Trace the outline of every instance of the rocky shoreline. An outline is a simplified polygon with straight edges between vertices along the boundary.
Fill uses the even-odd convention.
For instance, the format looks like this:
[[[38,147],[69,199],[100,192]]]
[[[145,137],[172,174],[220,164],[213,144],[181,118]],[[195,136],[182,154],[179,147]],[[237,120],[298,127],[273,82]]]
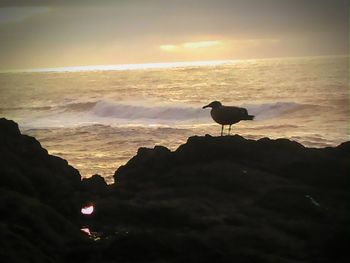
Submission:
[[[237,135],[220,137],[191,137],[174,152],[158,145],[152,149],[140,148],[136,156],[115,172],[113,185],[107,185],[100,175],[81,180],[79,172],[62,159],[48,154],[35,138],[21,134],[16,123],[2,118],[0,124],[1,183],[0,188],[2,217],[0,223],[2,231],[0,258],[5,262],[348,262],[350,258],[348,247],[350,240],[349,182],[350,142],[346,142],[336,147],[318,148],[307,148],[298,143],[285,139],[272,140],[265,138],[255,141]],[[84,204],[93,204],[95,209],[93,215],[81,215],[80,210]],[[89,237],[81,231],[82,226],[88,228],[93,234]]]

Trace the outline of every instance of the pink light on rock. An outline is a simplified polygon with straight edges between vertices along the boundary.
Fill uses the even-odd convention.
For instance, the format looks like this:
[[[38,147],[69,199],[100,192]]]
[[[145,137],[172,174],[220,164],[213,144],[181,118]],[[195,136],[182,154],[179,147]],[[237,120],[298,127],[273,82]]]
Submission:
[[[81,232],[82,231],[88,235],[89,236],[91,236],[91,233],[89,228],[81,228]]]
[[[89,215],[93,213],[94,209],[94,206],[93,205],[90,205],[86,206],[81,209],[81,213],[85,215]]]

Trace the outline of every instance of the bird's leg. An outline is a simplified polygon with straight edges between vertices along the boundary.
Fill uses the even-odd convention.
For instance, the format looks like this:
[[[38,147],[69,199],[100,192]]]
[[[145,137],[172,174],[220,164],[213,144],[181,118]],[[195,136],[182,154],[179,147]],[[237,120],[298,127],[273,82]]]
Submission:
[[[222,125],[221,130],[221,136],[223,136],[223,133],[224,125]]]
[[[230,135],[231,129],[231,125],[233,124],[230,124],[229,127],[228,135]]]

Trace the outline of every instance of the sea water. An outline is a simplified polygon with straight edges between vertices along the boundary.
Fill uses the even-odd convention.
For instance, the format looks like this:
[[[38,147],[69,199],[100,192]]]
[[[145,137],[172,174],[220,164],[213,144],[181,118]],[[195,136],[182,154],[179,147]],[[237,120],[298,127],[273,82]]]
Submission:
[[[98,66],[11,72],[0,73],[0,115],[19,123],[22,133],[35,136],[50,153],[66,159],[86,177],[98,173],[110,181],[115,170],[135,155],[139,147],[152,147],[156,145],[163,145],[173,150],[186,141],[189,136],[210,134],[214,136],[219,136],[221,127],[210,118],[210,109],[203,110],[202,106],[219,99],[224,105],[233,105],[247,108],[250,114],[257,116],[253,121],[243,121],[232,126],[232,134],[238,134],[250,139],[258,139],[263,137],[278,138],[289,138],[310,147],[335,146],[349,139],[348,130],[349,111],[348,96],[348,57],[343,56],[335,57],[315,57],[228,61],[196,63],[151,64],[140,66]]]

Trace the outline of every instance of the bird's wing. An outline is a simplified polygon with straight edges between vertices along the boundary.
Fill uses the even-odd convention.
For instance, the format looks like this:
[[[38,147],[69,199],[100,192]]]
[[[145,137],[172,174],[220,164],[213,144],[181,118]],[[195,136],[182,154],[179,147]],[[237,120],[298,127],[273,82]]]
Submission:
[[[217,122],[221,124],[233,124],[238,122],[243,119],[244,115],[245,117],[246,115],[243,111],[242,113],[242,109],[238,107],[228,106],[222,106],[213,112],[213,119]]]
[[[230,106],[226,106],[228,107],[224,107],[224,110],[228,117],[229,115],[231,119],[232,118],[242,119],[242,117],[244,117],[248,115],[248,113],[246,109],[238,107]]]
[[[248,114],[248,113],[247,109],[243,108],[240,108],[243,113],[243,114],[247,116]]]

